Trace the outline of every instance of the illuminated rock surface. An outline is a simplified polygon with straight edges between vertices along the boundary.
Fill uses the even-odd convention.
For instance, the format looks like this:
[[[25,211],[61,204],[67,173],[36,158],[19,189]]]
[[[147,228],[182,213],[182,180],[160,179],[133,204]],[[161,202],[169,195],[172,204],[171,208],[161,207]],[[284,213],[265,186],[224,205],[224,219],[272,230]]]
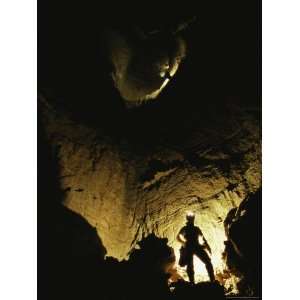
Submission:
[[[61,188],[65,191],[64,205],[85,218],[98,232],[109,255],[119,259],[125,259],[128,253],[142,237],[154,232],[158,237],[167,237],[178,258],[179,245],[175,239],[178,232],[185,223],[185,214],[188,209],[196,212],[196,223],[202,230],[212,249],[212,261],[216,272],[221,272],[226,268],[221,256],[224,249],[225,232],[223,222],[229,211],[238,206],[247,195],[260,187],[260,138],[259,121],[247,111],[237,117],[233,115],[225,115],[215,116],[214,121],[204,127],[197,128],[190,132],[180,132],[174,137],[166,135],[163,142],[144,144],[145,140],[132,137],[110,138],[99,130],[74,122],[67,116],[54,110],[45,100],[41,104],[43,118],[49,140],[59,159]],[[204,266],[196,261],[196,280],[206,280],[207,276]],[[188,119],[194,124],[199,120]],[[180,125],[189,128],[189,123]]]
[[[124,24],[119,27],[112,23],[110,28],[106,26],[101,35],[106,59],[108,60],[111,67],[110,75],[114,83],[114,87],[117,89],[126,105],[129,107],[141,105],[151,99],[157,98],[162,91],[174,77],[186,55],[187,47],[183,34],[196,20],[196,16],[190,16],[186,18],[182,17],[167,24],[156,22],[153,25],[153,19],[148,25],[141,26],[135,25],[124,30]],[[166,21],[164,16],[162,20]]]
[[[113,67],[112,77],[116,88],[118,89],[123,99],[129,104],[156,98],[176,72],[181,62],[185,55],[186,47],[185,42],[179,36],[158,34],[151,36],[146,36],[141,31],[140,37],[136,32],[134,42],[127,37],[117,32],[112,31],[108,31],[107,34],[109,58]]]

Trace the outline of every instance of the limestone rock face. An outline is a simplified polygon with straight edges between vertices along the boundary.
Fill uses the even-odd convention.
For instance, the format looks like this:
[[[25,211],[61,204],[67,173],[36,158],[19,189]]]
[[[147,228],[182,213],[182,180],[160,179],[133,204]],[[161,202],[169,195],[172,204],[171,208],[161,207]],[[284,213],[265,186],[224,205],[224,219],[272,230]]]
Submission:
[[[159,142],[146,144],[124,135],[117,138],[110,137],[100,130],[75,122],[65,114],[59,112],[45,100],[40,102],[42,116],[48,139],[59,160],[61,189],[65,192],[64,205],[85,218],[96,229],[107,251],[107,255],[122,259],[128,257],[128,253],[142,238],[153,232],[158,236],[168,238],[170,246],[174,247],[178,259],[179,244],[176,240],[176,235],[184,224],[186,211],[193,210],[196,214],[195,222],[201,229],[212,249],[212,261],[216,272],[222,272],[226,267],[222,259],[226,237],[223,222],[230,210],[237,207],[250,192],[255,192],[261,185],[261,174],[260,129],[259,120],[246,110],[237,114],[214,115],[213,121],[203,126],[200,121],[191,116],[189,120],[193,126],[184,121],[175,135],[158,132]],[[200,262],[196,262],[196,278],[207,278],[205,269]]]

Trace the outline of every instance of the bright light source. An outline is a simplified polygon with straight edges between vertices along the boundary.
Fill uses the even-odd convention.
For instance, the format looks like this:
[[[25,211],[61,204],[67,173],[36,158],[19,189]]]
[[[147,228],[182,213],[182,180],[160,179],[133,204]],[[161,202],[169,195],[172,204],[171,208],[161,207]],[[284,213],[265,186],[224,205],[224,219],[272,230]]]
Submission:
[[[225,247],[224,241],[226,240],[224,229],[221,227],[206,227],[207,224],[203,223],[198,225],[201,228],[207,228],[211,229],[206,234],[208,242],[212,250],[212,255],[210,255],[212,265],[213,265],[215,275],[217,280],[225,287],[225,291],[231,294],[238,294],[237,284],[240,279],[229,272],[227,268],[226,264],[222,257]],[[209,281],[209,276],[205,265],[198,257],[194,255],[193,257],[195,277],[195,283]],[[189,279],[186,270],[186,266],[182,267],[179,265],[180,251],[181,244],[175,243],[173,246],[175,252],[176,258],[176,262],[175,266],[177,270],[177,272],[184,280],[189,281]],[[196,215],[191,211],[187,211],[185,216],[191,216]],[[204,242],[203,238],[199,236],[199,244],[203,244]]]
[[[187,214],[186,212],[187,217],[194,217],[195,215],[196,214],[192,211],[187,211]]]

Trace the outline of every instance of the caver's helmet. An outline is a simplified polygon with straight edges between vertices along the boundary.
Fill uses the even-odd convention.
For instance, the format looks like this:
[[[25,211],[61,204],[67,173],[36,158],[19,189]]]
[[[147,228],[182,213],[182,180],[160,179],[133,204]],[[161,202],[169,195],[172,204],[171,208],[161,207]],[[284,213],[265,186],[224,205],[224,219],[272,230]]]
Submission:
[[[187,222],[194,223],[195,217],[195,216],[194,212],[190,211],[188,211],[186,215],[186,218]]]

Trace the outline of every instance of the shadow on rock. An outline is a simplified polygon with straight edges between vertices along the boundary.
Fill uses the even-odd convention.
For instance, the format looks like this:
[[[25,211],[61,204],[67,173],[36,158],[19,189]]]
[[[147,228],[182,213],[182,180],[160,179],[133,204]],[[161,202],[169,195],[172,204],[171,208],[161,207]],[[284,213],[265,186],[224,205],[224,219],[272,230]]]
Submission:
[[[109,284],[108,291],[110,291],[110,299],[167,299],[171,300],[184,299],[225,299],[224,288],[217,283],[206,282],[193,285],[183,280],[180,280],[169,285],[169,278],[176,272],[175,265],[175,259],[174,250],[167,245],[168,240],[164,238],[159,238],[151,234],[138,243],[138,247],[131,252],[128,261],[118,262],[116,259],[109,257],[105,260],[109,278],[108,280]]]
[[[171,285],[172,295],[171,299],[177,300],[192,299],[201,299],[206,300],[210,299],[217,300],[225,299],[224,288],[218,283],[204,282],[193,285],[188,282],[184,281],[179,281]]]
[[[104,261],[106,250],[95,228],[88,223],[83,217],[72,211],[62,205],[64,194],[60,187],[59,180],[59,169],[58,160],[48,142],[43,127],[42,123],[39,123],[38,132],[38,241],[38,299],[48,300],[73,299],[102,299],[98,292],[103,290],[104,266]]]
[[[173,249],[167,245],[168,240],[163,238],[158,238],[153,234],[151,234],[139,242],[137,246],[129,255],[129,260],[120,262],[111,257],[107,257],[105,261],[106,263],[107,273],[109,285],[108,292],[110,295],[111,299],[170,299],[171,296],[168,284],[168,280],[170,276],[169,272],[174,267],[175,261],[175,255]],[[118,289],[114,288],[117,284]]]
[[[247,198],[246,198],[237,209],[234,209],[229,212],[224,222],[225,230],[228,239],[225,243],[224,257],[230,272],[241,278],[241,281],[237,284],[241,295],[246,296],[258,296],[260,293],[261,255],[261,208],[261,189]]]

